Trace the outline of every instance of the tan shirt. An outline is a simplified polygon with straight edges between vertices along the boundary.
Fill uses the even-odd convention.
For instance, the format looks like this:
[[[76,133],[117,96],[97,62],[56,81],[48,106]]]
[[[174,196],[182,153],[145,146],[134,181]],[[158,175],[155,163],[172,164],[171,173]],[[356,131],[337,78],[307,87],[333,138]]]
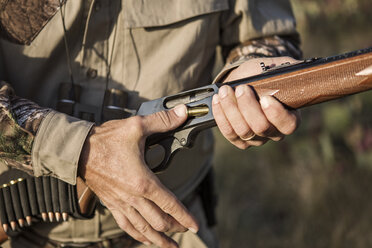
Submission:
[[[211,75],[217,46],[231,47],[250,39],[277,34],[289,34],[295,32],[295,21],[288,0],[147,0],[143,1],[131,0],[97,1],[93,7],[89,23],[86,22],[91,1],[69,0],[64,8],[68,39],[75,81],[83,88],[80,103],[98,107],[102,105],[108,67],[112,73],[107,87],[129,91],[129,108],[137,109],[142,101],[160,97],[207,84],[212,81]],[[68,67],[63,39],[63,31],[60,13],[58,13],[41,32],[30,46],[19,46],[1,40],[1,72],[13,87],[18,95],[36,102],[43,106],[55,108],[59,83],[69,81]],[[37,133],[32,151],[32,161],[35,175],[52,174],[70,183],[75,183],[76,178],[77,164],[82,146],[91,124],[52,111],[43,121]],[[193,149],[179,152],[168,170],[159,176],[163,183],[173,191],[181,200],[195,188],[207,171],[210,165],[213,147],[213,138],[209,131],[200,135]],[[35,230],[58,240],[97,240],[104,236],[120,232],[108,211],[101,209],[92,220],[85,221],[75,220],[53,227],[41,223]],[[87,27],[85,48],[81,49],[85,27]]]

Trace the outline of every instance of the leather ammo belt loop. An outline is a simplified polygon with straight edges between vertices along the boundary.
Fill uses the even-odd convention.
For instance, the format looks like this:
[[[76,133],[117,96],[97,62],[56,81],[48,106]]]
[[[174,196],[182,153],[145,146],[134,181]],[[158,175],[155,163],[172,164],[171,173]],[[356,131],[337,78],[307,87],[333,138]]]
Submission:
[[[25,220],[40,221],[50,221],[43,218],[43,214],[46,215],[50,213],[56,216],[56,213],[63,214],[76,218],[83,219],[91,218],[93,216],[94,212],[88,216],[81,214],[77,195],[76,186],[50,176],[36,177],[28,176],[30,177],[16,179],[11,181],[7,184],[3,184],[0,189],[0,217],[3,228],[6,227],[8,236],[14,236],[19,232],[26,229],[27,227]],[[21,224],[25,222],[25,226]]]

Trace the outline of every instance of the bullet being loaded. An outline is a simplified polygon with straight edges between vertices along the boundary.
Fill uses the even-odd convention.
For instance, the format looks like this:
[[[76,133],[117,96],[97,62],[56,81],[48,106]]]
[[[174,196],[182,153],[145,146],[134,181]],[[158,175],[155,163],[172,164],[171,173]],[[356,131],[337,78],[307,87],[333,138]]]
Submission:
[[[205,115],[208,114],[209,110],[210,109],[206,106],[197,106],[195,107],[188,107],[187,109],[187,113],[188,117],[200,117]]]

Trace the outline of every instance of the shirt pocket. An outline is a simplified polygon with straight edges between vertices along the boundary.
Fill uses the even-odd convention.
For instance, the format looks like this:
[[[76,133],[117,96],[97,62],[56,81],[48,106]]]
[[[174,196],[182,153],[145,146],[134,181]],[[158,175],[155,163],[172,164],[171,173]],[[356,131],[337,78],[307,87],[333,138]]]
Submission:
[[[229,9],[228,0],[141,0],[143,1],[135,0],[124,1],[124,19],[125,27],[130,28],[136,28],[159,27],[174,24],[184,20],[203,15],[223,11]]]

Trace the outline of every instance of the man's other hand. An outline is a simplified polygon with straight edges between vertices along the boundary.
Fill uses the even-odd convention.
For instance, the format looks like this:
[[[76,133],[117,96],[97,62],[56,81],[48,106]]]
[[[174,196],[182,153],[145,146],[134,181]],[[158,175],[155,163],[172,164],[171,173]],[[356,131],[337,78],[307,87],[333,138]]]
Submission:
[[[85,179],[87,184],[112,213],[118,225],[135,239],[146,244],[155,244],[161,247],[177,247],[176,243],[164,234],[164,232],[183,232],[189,230],[195,232],[199,229],[196,220],[181,203],[158,179],[147,166],[144,160],[144,149],[146,137],[154,133],[164,132],[174,129],[183,123],[187,118],[185,105],[181,105],[169,111],[159,112],[145,117],[137,116],[122,120],[110,121],[93,128],[90,135],[85,142],[79,165],[80,176]]]
[[[246,85],[241,85],[236,87],[235,91],[230,87],[226,85],[220,88],[218,94],[214,95],[212,105],[214,117],[219,128],[224,137],[237,147],[241,149],[245,149],[251,146],[258,146],[263,144],[270,140],[279,141],[286,135],[292,134],[296,129],[300,122],[300,116],[298,111],[294,110],[288,110],[272,96],[264,96],[258,100],[252,89]],[[244,63],[229,73],[224,82],[232,81],[262,73],[262,62],[267,66],[271,67],[280,65],[287,62],[292,63],[297,60],[287,57],[280,57],[276,58],[266,58],[252,59]]]

